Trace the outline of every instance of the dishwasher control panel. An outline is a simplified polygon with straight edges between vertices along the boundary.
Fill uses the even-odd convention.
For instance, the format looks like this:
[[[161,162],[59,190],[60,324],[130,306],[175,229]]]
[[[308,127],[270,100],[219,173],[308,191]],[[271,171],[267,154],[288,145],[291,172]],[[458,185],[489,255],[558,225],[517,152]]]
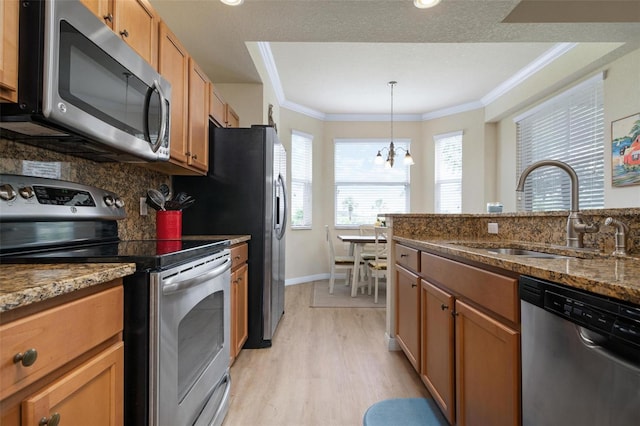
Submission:
[[[533,304],[579,325],[607,336],[623,340],[640,348],[640,306],[635,305],[611,298],[530,277],[522,276],[520,280],[520,295],[522,300]]]

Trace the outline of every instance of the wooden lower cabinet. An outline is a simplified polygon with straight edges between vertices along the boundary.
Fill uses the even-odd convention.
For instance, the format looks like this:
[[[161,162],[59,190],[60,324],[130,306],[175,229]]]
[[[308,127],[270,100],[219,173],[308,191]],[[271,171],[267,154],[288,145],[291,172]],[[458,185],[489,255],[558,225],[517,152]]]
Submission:
[[[423,382],[451,425],[455,423],[455,395],[454,354],[454,315],[452,315],[455,301],[453,296],[426,281],[421,280],[421,362],[420,375]]]
[[[2,386],[0,393],[0,425],[5,426],[16,426],[52,424],[58,417],[61,425],[80,425],[117,426],[123,424],[124,384],[124,345],[122,341],[123,319],[123,295],[122,280],[118,279],[94,288],[87,289],[57,298],[16,309],[0,316],[0,379]],[[17,361],[15,355],[29,353],[37,355],[27,362]]]
[[[520,391],[520,344],[517,278],[500,274],[423,252],[421,256],[421,352],[420,377],[451,425],[473,425],[512,426],[521,424]]]
[[[395,308],[396,320],[396,339],[399,344],[416,370],[420,371],[420,300],[419,277],[410,271],[399,266],[396,266],[396,304]]]
[[[520,366],[519,333],[462,301],[458,300],[455,303],[456,318],[455,322],[456,346],[456,353],[457,425],[479,425],[508,426],[520,424]]]
[[[235,359],[240,352],[248,337],[248,264],[243,264],[233,273],[232,280],[232,315],[233,319],[232,324],[232,358]]]
[[[232,272],[231,275],[231,313],[230,311],[231,324],[230,365],[235,361],[248,337],[248,244],[244,242],[235,245],[231,247]]]
[[[29,397],[22,402],[22,426],[35,426],[42,425],[42,419],[54,419],[57,415],[61,425],[70,424],[100,426],[117,426],[123,423],[123,412],[124,344],[121,342],[114,345],[37,393]]]

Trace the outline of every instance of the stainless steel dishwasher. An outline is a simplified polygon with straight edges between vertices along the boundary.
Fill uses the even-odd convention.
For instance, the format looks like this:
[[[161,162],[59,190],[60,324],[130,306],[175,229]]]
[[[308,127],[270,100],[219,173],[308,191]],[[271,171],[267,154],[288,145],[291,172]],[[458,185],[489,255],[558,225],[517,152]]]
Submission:
[[[566,425],[623,426],[640,424],[640,306],[530,277],[522,276],[519,282],[521,304],[522,340],[522,409],[524,426]]]

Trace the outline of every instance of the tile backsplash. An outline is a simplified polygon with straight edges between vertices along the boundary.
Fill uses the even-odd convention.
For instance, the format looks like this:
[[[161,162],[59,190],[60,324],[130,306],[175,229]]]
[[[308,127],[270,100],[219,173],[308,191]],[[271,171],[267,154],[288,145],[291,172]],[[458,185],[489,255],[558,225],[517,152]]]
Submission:
[[[29,167],[35,164],[59,171],[59,179],[98,187],[117,193],[125,202],[125,209],[127,213],[127,218],[118,222],[120,239],[126,240],[155,238],[155,211],[149,207],[147,216],[140,216],[139,201],[140,197],[145,197],[147,188],[157,188],[163,183],[170,184],[170,176],[147,169],[140,165],[121,163],[98,163],[87,160],[50,151],[0,138],[0,172],[4,174],[28,174]]]

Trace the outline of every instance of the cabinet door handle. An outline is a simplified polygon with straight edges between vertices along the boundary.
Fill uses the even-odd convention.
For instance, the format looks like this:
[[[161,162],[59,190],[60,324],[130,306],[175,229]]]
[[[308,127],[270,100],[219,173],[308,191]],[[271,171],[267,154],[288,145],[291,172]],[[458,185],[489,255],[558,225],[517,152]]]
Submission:
[[[113,16],[110,12],[109,14],[103,16],[103,18],[105,21],[112,22],[113,20]]]
[[[417,284],[413,283],[414,284],[411,284],[412,289],[413,288],[417,287]]]
[[[13,362],[16,363],[20,362],[23,366],[27,367],[32,365],[36,362],[37,358],[37,353],[36,349],[32,348],[22,353],[18,353],[14,355]]]
[[[195,155],[192,155],[192,159],[197,160],[197,154],[193,154]]]
[[[122,31],[120,31],[120,35],[123,37],[127,38],[129,35],[128,31],[125,29]]]
[[[190,157],[191,156],[191,152],[187,152],[186,151],[185,156]]]
[[[441,303],[441,310],[443,310],[443,311],[448,309],[449,308],[448,305],[447,305],[443,303],[442,305]]]
[[[45,417],[41,418],[38,424],[40,426],[45,426],[43,425],[52,426],[57,426],[60,422],[60,414],[58,413],[53,413],[50,418]]]
[[[408,257],[408,254],[401,254],[400,256],[401,258]]]

